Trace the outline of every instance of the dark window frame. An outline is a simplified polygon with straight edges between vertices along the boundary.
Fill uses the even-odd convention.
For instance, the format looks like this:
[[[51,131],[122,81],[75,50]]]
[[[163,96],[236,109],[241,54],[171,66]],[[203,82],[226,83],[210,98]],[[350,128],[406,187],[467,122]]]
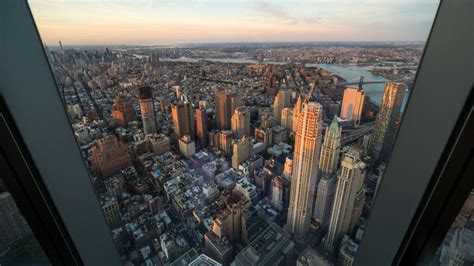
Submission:
[[[82,265],[82,262],[49,195],[46,191],[45,186],[36,169],[15,125],[1,96],[0,98],[0,169],[2,169],[2,177],[8,191],[12,196],[15,201],[18,208],[27,222],[35,237],[40,244],[48,258],[53,265]]]
[[[78,145],[68,118],[33,18],[26,0],[6,0],[0,2],[0,60],[0,92],[11,115],[11,119],[15,124],[34,165],[45,186],[46,192],[50,197],[81,260],[84,265],[121,265],[120,257],[115,247],[110,230],[103,214]]]
[[[471,89],[471,93],[462,112],[434,175],[424,195],[422,202],[419,207],[397,255],[397,263],[401,265],[413,265],[418,264],[427,265],[432,263],[437,251],[450,228],[471,192],[474,186],[474,89]]]
[[[436,173],[437,166],[443,163],[443,152],[452,148],[453,143],[448,143],[452,134],[458,134],[456,125],[468,98],[474,81],[473,56],[472,45],[473,41],[471,16],[474,2],[469,0],[449,1],[441,0],[439,8],[416,76],[414,85],[385,174],[381,181],[374,207],[368,221],[365,233],[359,249],[354,265],[397,265],[403,262],[418,262],[422,259],[420,253],[413,252],[410,260],[403,260],[400,250],[407,250],[409,242],[406,236],[415,230],[414,221],[422,218],[417,210],[425,208],[423,199],[431,193],[429,185],[438,180]],[[438,249],[432,243],[428,252],[428,242],[424,242],[423,250],[432,254]],[[437,205],[436,214],[442,214],[443,209]],[[443,222],[451,224],[452,220]],[[415,235],[413,239],[423,235]]]

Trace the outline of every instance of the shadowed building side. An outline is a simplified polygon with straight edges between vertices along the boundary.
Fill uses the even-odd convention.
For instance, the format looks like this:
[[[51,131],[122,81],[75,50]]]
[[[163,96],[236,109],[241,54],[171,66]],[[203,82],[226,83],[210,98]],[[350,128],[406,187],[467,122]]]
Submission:
[[[153,88],[149,86],[144,86],[137,89],[137,95],[139,102],[140,107],[144,133],[146,135],[153,134],[157,133],[157,128],[156,119],[153,100]]]

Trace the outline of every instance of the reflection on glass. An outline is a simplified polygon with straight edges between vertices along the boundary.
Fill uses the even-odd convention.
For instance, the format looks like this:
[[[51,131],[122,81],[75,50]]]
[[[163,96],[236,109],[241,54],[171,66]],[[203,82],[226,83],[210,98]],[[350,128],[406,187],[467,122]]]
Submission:
[[[355,256],[395,139],[424,45],[436,9],[437,1],[384,3],[363,2],[355,6],[329,2],[316,3],[321,14],[314,15],[311,1],[269,3],[265,1],[201,2],[187,5],[180,1],[148,1],[93,4],[77,1],[72,3],[31,1],[32,9],[73,128],[84,158],[91,169],[93,183],[105,216],[124,263],[172,263],[176,265],[205,261],[224,264],[249,265],[272,263],[310,265],[352,264]]]
[[[49,262],[41,247],[32,233],[26,221],[21,214],[14,201],[11,195],[7,190],[3,182],[2,177],[0,177],[0,265],[49,265]]]
[[[436,254],[436,258],[431,265],[440,265],[444,266],[453,265],[474,265],[474,189],[466,200],[466,201],[447,234],[444,239]]]

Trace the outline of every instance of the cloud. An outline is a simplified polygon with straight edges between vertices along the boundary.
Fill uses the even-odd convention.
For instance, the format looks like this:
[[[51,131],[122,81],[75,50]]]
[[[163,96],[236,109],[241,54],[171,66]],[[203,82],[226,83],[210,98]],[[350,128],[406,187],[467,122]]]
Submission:
[[[293,16],[287,12],[284,7],[277,4],[267,2],[263,0],[257,0],[255,3],[255,10],[260,13],[264,13],[281,21],[285,21],[289,24],[300,24],[298,23],[312,24],[321,22],[321,18],[317,17],[306,17],[300,18]]]

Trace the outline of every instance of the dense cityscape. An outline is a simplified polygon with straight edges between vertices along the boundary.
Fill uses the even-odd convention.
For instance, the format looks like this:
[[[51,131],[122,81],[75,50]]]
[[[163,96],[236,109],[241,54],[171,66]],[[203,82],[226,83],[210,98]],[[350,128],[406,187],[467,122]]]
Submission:
[[[64,47],[59,41],[59,46],[45,49],[83,158],[90,169],[92,182],[115,243],[124,265],[352,265],[364,233],[395,138],[423,49],[422,43],[252,43],[200,44],[169,46]],[[460,249],[454,241],[445,240],[442,251],[437,258],[437,264],[453,262]],[[472,232],[472,204],[466,207],[456,229],[452,229],[453,238],[460,237],[460,230]],[[360,68],[376,80],[363,76],[350,80],[332,66]],[[7,192],[2,192],[0,200],[7,198]]]
[[[403,66],[416,65],[422,49],[407,45],[405,49],[392,47],[324,47],[320,53],[304,53],[317,48],[295,48],[287,44],[266,49],[253,58],[251,43],[217,48],[202,47],[153,49],[146,48],[87,50],[61,49],[49,52],[51,63],[83,154],[94,176],[93,181],[114,240],[124,261],[139,265],[149,260],[157,264],[179,264],[192,261],[201,254],[223,265],[235,265],[304,264],[351,264],[362,236],[374,195],[394,139],[407,86],[401,83],[386,83],[383,102],[374,103],[364,92],[363,83],[348,87],[339,85],[346,80],[319,67],[305,67],[303,61],[312,60],[319,62],[376,62],[380,65]],[[178,62],[184,58],[235,58],[239,55],[260,61],[252,64],[234,62],[199,60],[195,62]],[[290,59],[287,64],[264,64],[266,58],[273,61]]]

